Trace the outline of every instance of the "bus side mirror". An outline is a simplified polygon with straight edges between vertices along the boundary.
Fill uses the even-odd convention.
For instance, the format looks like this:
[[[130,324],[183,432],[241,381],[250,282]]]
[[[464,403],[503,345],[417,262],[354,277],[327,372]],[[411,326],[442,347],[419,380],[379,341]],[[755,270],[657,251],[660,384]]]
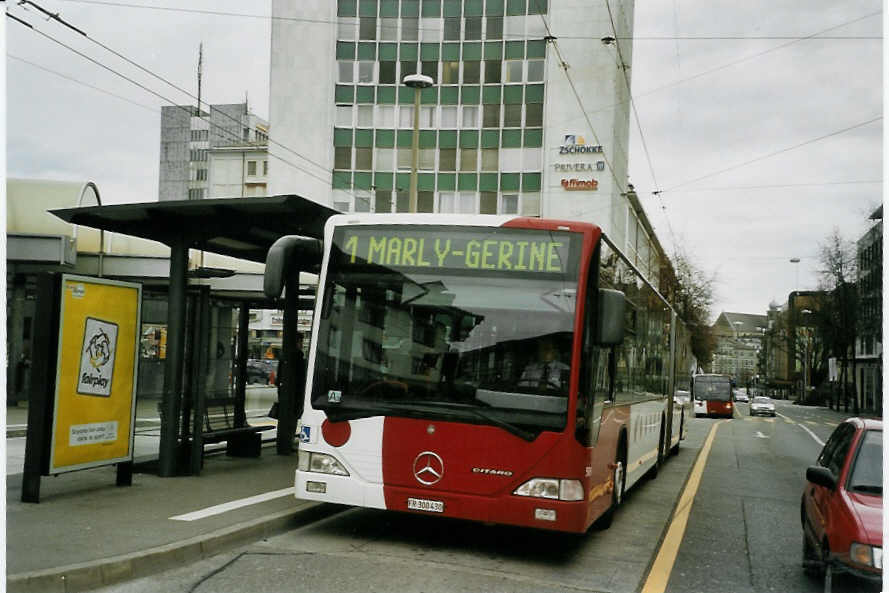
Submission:
[[[597,344],[607,346],[620,344],[623,340],[626,303],[625,295],[620,291],[609,289],[599,289],[598,300],[598,327]]]
[[[293,273],[294,267],[298,270],[311,270],[317,267],[321,261],[321,242],[316,239],[298,236],[284,236],[275,241],[268,251],[264,276],[263,291],[268,298],[276,299],[280,297],[284,288],[288,275]]]

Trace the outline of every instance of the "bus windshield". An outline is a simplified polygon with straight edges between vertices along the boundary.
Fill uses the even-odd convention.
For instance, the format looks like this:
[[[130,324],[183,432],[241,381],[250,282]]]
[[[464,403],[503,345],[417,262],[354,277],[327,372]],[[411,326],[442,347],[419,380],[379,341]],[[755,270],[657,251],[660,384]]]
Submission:
[[[730,401],[731,397],[731,383],[729,377],[719,376],[696,376],[694,379],[694,399],[701,400]]]
[[[331,247],[317,341],[311,397],[312,407],[324,410],[332,421],[380,415],[449,420],[498,426],[530,441],[544,430],[561,430],[565,427],[568,405],[568,387],[581,236],[573,233],[481,227],[379,226],[338,227]]]

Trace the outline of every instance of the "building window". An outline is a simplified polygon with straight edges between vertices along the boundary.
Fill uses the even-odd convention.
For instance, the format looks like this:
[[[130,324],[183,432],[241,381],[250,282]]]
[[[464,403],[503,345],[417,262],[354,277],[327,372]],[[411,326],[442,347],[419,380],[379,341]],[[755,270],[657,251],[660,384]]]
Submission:
[[[363,192],[355,195],[355,212],[371,212],[371,197]]]
[[[480,61],[464,61],[463,82],[465,84],[478,84],[480,81]]]
[[[392,171],[394,166],[394,159],[395,151],[391,148],[376,148],[376,166],[378,171]]]
[[[355,170],[363,170],[367,171],[372,170],[372,148],[355,148]]]
[[[444,213],[455,213],[455,194],[452,192],[441,192],[439,198],[439,212]]]
[[[268,175],[268,162],[269,161],[265,160],[263,162],[263,175],[266,176]]]
[[[438,61],[422,61],[421,64],[421,69],[423,74],[432,78],[434,82],[438,81]]]
[[[340,170],[346,170],[351,169],[351,157],[352,147],[335,147],[335,161],[334,168]]]
[[[471,214],[475,213],[475,192],[461,192],[458,194],[457,213],[464,214]]]
[[[373,127],[373,105],[359,105],[357,109],[357,127],[368,128]]]
[[[523,66],[523,61],[519,60],[510,60],[506,62],[506,83],[518,83],[522,82]]]
[[[444,41],[460,41],[461,25],[461,18],[444,18]]]
[[[425,128],[435,128],[435,107],[421,107],[420,112],[420,119],[419,123],[420,127]]]
[[[359,40],[376,40],[376,17],[361,17],[359,23]]]
[[[202,188],[194,188],[188,190],[188,199],[193,200],[204,199],[204,194],[206,190]]]
[[[532,60],[528,62],[528,82],[542,82],[544,78],[544,60]]]
[[[195,141],[197,142],[204,141],[208,141],[208,130],[191,130],[191,141]]]
[[[374,211],[378,213],[388,213],[392,211],[392,202],[391,191],[385,190],[387,191],[375,191],[375,200]]]
[[[478,150],[471,148],[462,148],[460,154],[460,171],[468,172],[477,171]]]
[[[398,28],[398,18],[380,18],[380,39],[386,41],[393,41],[397,40]]]
[[[248,161],[247,164],[247,174],[250,176],[254,176],[256,175],[257,167],[257,162],[255,161]]]
[[[483,122],[482,126],[485,128],[496,128],[500,127],[500,104],[489,104],[483,106]]]
[[[353,107],[350,105],[336,105],[336,126],[350,128],[352,127],[352,111]]]
[[[498,148],[482,149],[482,160],[481,167],[482,171],[498,171],[499,165],[499,152]]]
[[[419,21],[415,18],[403,18],[401,21],[401,38],[405,41],[414,41],[418,40],[418,33]]]
[[[521,127],[522,111],[522,104],[510,104],[504,106],[504,122],[503,127],[507,128],[512,127]]]
[[[379,65],[379,84],[396,84],[396,62],[392,61],[381,61]]]
[[[399,127],[404,128],[413,128],[413,106],[412,105],[408,106],[399,106]]]
[[[377,106],[378,111],[377,116],[378,122],[376,127],[389,128],[395,128],[395,115],[394,117],[395,110],[394,106]]]
[[[495,39],[502,39],[503,35],[503,17],[487,17],[486,22],[486,39],[492,40]]]
[[[206,181],[207,179],[207,169],[201,168],[202,169],[197,169],[196,174],[196,180],[201,181]]]
[[[439,150],[439,171],[456,171],[456,149],[447,149],[443,148]]]
[[[463,106],[462,111],[462,128],[478,128],[478,106]]]
[[[403,61],[401,64],[401,74],[400,72],[401,81],[403,81],[404,77],[410,75],[417,73],[417,63],[413,62]]]
[[[445,106],[441,106],[441,128],[457,128],[457,107]]]
[[[485,83],[501,83],[501,72],[502,66],[500,60],[487,60],[485,63]]]
[[[343,83],[350,83],[354,81],[353,66],[353,62],[349,61],[338,61],[338,82]]]
[[[460,62],[456,61],[446,61],[442,63],[441,84],[458,84],[459,74],[459,68]]]
[[[398,165],[398,170],[407,170],[411,169],[412,161],[412,152],[410,148],[400,148],[397,155]]]
[[[539,103],[530,103],[525,105],[526,114],[525,127],[542,127],[543,104]]]
[[[518,214],[518,194],[505,194],[502,196],[501,207],[501,214]]]
[[[481,40],[482,22],[481,17],[467,17],[465,20],[464,40]]]
[[[497,214],[497,192],[480,192],[479,209],[479,214]]]
[[[423,149],[419,149],[418,160],[418,168],[424,170],[435,170],[435,148],[425,148]]]
[[[371,61],[363,61],[358,63],[359,68],[358,81],[360,83],[367,84],[371,84],[375,82],[374,77],[374,68],[375,62]]]

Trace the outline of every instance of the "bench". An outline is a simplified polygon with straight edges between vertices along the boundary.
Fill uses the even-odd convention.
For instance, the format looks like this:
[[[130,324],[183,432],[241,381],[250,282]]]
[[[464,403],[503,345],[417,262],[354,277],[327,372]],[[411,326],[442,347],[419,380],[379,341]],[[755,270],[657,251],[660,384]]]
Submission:
[[[261,437],[258,433],[275,428],[270,425],[263,425],[237,424],[235,417],[235,400],[231,398],[207,398],[205,402],[205,409],[203,417],[202,438],[202,443],[218,443],[226,440],[226,455],[242,457],[259,457],[261,449]]]

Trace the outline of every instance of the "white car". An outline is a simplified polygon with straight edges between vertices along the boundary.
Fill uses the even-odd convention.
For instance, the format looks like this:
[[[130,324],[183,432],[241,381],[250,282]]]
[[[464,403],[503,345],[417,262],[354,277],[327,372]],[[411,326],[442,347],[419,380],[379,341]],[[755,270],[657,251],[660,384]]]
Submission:
[[[759,415],[775,417],[776,415],[775,405],[769,397],[761,396],[754,397],[750,407],[750,415],[753,416]]]
[[[749,402],[749,398],[747,394],[743,392],[739,391],[738,390],[735,394],[735,401],[744,402]]]

